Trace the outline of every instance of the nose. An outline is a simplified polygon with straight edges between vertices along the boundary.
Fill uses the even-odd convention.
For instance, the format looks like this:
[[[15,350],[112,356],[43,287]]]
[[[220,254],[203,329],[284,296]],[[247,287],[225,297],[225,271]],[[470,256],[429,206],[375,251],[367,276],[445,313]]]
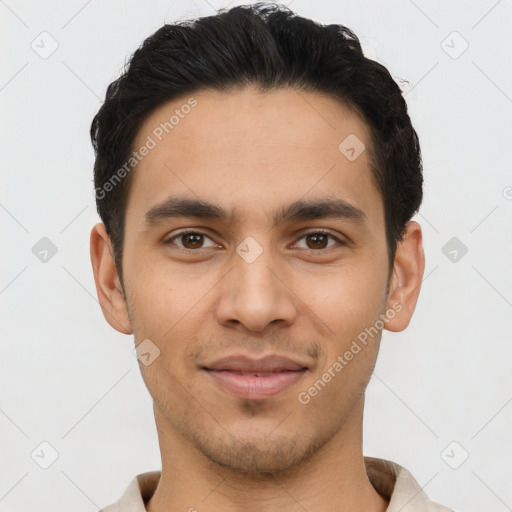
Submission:
[[[271,254],[271,250],[267,249],[254,261],[249,263],[237,254],[232,257],[234,266],[222,281],[221,296],[217,304],[216,314],[218,322],[226,326],[241,326],[245,329],[252,332],[261,332],[269,329],[269,325],[291,325],[296,319],[298,310],[296,306],[298,299],[285,279],[285,273],[276,263]]]

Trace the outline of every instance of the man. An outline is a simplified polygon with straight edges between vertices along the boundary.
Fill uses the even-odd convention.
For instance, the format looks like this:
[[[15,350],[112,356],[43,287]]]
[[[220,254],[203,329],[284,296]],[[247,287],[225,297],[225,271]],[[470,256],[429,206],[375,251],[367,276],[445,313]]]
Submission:
[[[102,220],[91,232],[91,256],[98,296],[107,322],[118,331],[134,335],[142,375],[152,397],[162,459],[162,470],[136,476],[119,501],[104,511],[162,512],[167,511],[283,510],[292,511],[438,511],[447,509],[430,501],[408,471],[393,462],[362,456],[362,426],[365,392],[377,358],[382,330],[403,331],[415,310],[424,270],[421,227],[411,219],[422,201],[422,170],[419,144],[399,88],[383,66],[364,57],[357,36],[341,25],[322,26],[273,5],[234,8],[214,16],[160,28],[136,51],[123,75],[109,86],[105,101],[92,123],[91,134],[96,153],[95,182],[98,211]]]

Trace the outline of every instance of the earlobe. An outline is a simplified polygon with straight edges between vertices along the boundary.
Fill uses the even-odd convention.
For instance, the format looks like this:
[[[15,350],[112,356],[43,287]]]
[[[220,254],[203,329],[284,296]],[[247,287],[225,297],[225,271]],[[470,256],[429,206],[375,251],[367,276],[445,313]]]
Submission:
[[[118,275],[113,256],[113,250],[110,239],[103,223],[98,223],[93,228],[91,232],[90,243],[90,255],[98,298],[105,318],[110,325],[119,332],[126,334],[132,334],[133,332],[124,295]]]
[[[414,312],[421,288],[425,265],[421,226],[416,221],[410,221],[407,225],[403,240],[398,243],[395,258],[387,301],[386,311],[394,313],[386,315],[385,329],[396,332],[403,331],[408,325]]]

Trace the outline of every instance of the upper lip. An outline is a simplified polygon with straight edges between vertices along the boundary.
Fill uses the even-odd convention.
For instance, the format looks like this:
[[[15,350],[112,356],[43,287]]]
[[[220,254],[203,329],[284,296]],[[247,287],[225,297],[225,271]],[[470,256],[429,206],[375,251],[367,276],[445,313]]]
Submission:
[[[276,355],[271,355],[259,358],[253,358],[242,355],[233,355],[216,360],[210,364],[204,366],[205,369],[218,371],[229,370],[243,372],[266,372],[295,371],[302,370],[308,368],[305,364],[287,357]]]

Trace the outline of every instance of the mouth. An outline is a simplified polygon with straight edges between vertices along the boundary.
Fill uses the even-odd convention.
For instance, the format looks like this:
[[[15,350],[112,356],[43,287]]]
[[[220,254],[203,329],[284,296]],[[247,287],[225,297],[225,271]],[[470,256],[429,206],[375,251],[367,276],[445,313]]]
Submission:
[[[231,356],[216,361],[209,365],[202,368],[220,388],[238,398],[252,400],[264,400],[275,396],[297,383],[309,368],[300,362],[280,356],[269,356],[259,359],[254,359],[244,356]]]

